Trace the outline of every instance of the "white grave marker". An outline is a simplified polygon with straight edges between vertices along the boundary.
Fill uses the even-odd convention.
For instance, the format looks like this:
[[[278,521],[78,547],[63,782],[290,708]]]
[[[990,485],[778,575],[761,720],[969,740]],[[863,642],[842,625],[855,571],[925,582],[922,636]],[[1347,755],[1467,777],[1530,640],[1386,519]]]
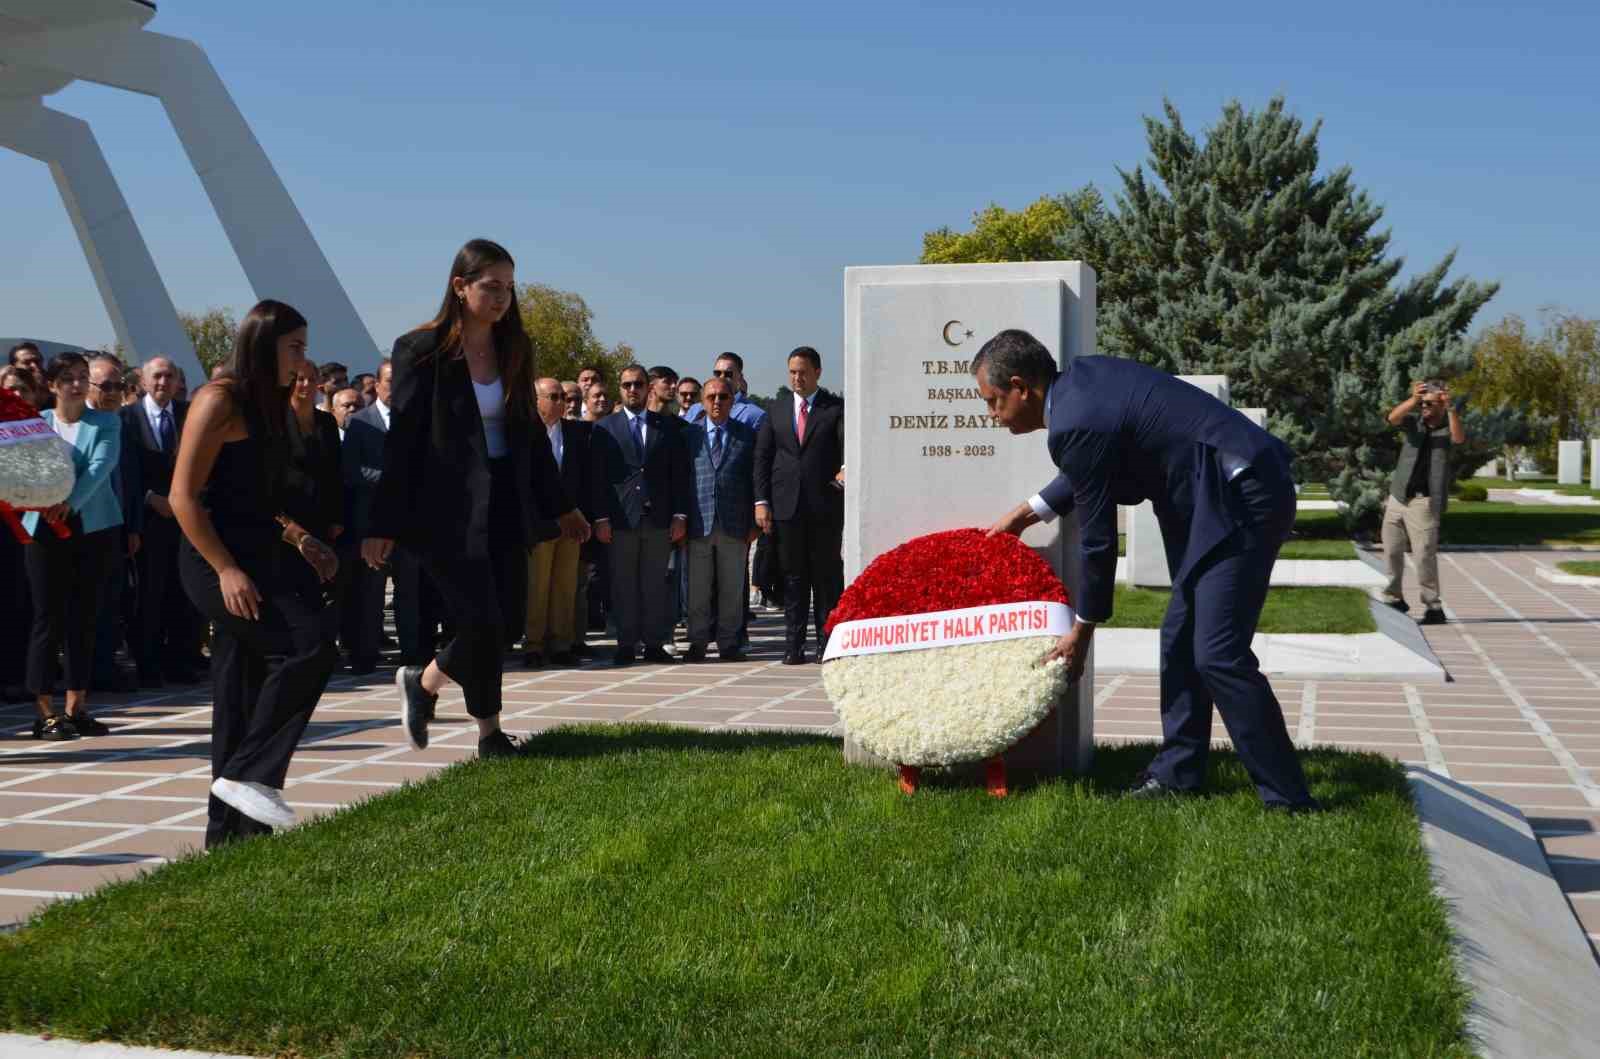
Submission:
[[[1171,581],[1161,531],[1151,503],[1147,501],[1127,509],[1125,550],[1127,580],[1132,585],[1150,587],[1170,587]],[[1193,385],[1225,404],[1229,404],[1229,385],[1226,375],[1194,375],[1176,377]]]
[[[1558,444],[1558,484],[1582,484],[1582,442],[1578,440],[1560,440]]]

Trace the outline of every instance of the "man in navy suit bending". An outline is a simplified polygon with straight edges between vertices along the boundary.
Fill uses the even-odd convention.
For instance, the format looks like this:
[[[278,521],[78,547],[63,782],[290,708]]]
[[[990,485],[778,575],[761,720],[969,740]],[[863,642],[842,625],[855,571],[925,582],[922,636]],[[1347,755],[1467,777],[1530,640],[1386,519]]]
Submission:
[[[1078,510],[1083,582],[1076,604],[1078,622],[1041,661],[1062,657],[1074,682],[1081,676],[1095,624],[1111,617],[1117,553],[1117,506],[1150,501],[1161,527],[1174,591],[1160,634],[1163,745],[1129,794],[1144,798],[1199,790],[1204,781],[1214,704],[1241,759],[1267,807],[1291,810],[1315,809],[1275,695],[1250,648],[1279,549],[1293,527],[1296,505],[1287,447],[1237,412],[1180,379],[1130,361],[1099,356],[1077,358],[1062,372],[1050,352],[1026,331],[1006,330],[987,342],[971,365],[991,413],[1016,435],[1046,428],[1049,452],[1060,473],[1047,487],[998,521],[990,531],[1019,533],[1029,525]]]

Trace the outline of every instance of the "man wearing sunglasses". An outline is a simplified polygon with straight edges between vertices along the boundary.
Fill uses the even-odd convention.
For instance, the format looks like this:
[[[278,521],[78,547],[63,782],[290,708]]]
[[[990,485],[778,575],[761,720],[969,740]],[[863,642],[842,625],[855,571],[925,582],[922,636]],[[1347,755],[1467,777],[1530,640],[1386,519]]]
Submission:
[[[749,546],[759,534],[753,518],[755,431],[731,418],[735,390],[725,379],[713,377],[702,387],[703,413],[698,424],[690,424],[685,432],[694,483],[694,498],[690,508],[687,546],[689,663],[704,662],[708,645],[714,634],[721,662],[745,661],[740,643],[745,607],[745,579]]]
[[[742,357],[734,352],[723,352],[715,362],[709,377],[722,379],[727,382],[734,392],[733,408],[730,414],[732,419],[748,426],[753,430],[758,431],[767,413],[762,408],[744,396],[745,385]],[[689,422],[699,423],[705,414],[704,404],[698,404],[685,415]]]

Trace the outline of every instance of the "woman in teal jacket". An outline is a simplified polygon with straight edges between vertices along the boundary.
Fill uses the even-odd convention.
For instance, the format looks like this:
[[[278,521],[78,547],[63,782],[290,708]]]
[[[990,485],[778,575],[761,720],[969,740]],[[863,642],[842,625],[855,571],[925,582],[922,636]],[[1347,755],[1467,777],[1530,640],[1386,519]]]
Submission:
[[[50,519],[66,523],[70,533],[62,539],[32,512],[23,521],[34,540],[25,546],[24,564],[33,602],[33,618],[27,653],[26,685],[35,697],[38,713],[33,729],[33,738],[57,741],[84,735],[106,735],[110,729],[89,714],[86,702],[92,674],[95,623],[100,593],[119,542],[116,530],[122,523],[121,507],[112,484],[121,449],[121,426],[119,416],[87,408],[89,363],[82,353],[65,352],[54,355],[45,368],[46,381],[55,398],[55,408],[40,415],[73,450],[77,481],[67,500],[44,512]],[[66,713],[58,714],[51,708],[57,653],[65,653]]]

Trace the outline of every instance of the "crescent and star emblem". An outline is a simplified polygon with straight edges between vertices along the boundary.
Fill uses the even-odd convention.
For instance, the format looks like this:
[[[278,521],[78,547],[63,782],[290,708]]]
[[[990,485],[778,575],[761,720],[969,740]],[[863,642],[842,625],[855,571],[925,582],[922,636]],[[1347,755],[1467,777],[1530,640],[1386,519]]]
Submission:
[[[974,332],[970,329],[966,329],[964,324],[959,320],[950,320],[944,326],[942,333],[944,342],[951,347],[958,347],[967,339],[973,337]],[[957,333],[960,337],[952,337],[953,332]]]

